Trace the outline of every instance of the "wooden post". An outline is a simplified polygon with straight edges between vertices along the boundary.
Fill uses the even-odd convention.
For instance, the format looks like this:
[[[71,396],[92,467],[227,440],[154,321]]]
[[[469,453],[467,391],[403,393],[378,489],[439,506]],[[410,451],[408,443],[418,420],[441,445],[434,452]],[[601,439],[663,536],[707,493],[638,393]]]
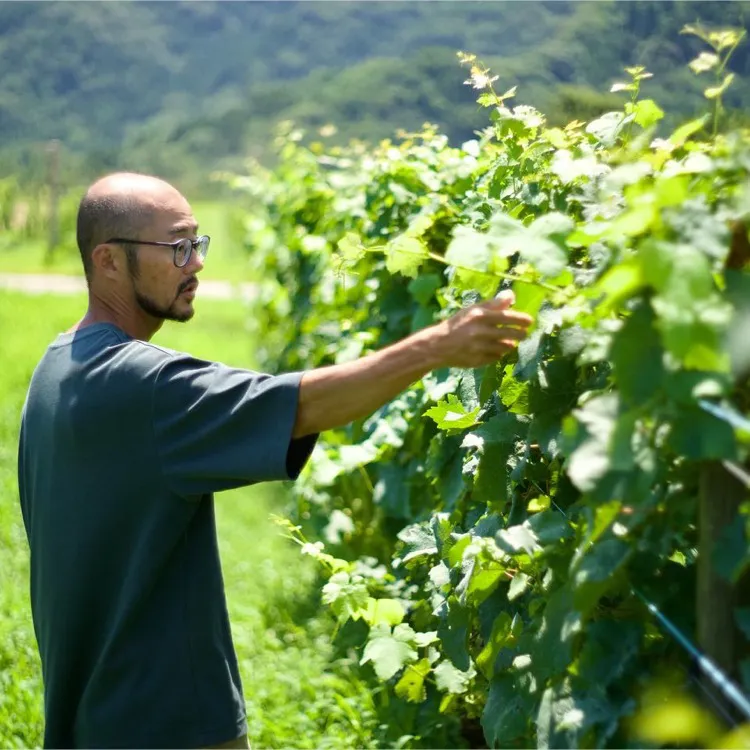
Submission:
[[[59,192],[59,171],[60,149],[60,141],[56,139],[48,143],[47,152],[49,157],[48,168],[49,201],[48,212],[48,234],[47,261],[51,261],[53,253],[59,242],[59,220],[58,216]]]
[[[736,682],[740,681],[739,664],[742,659],[750,656],[750,645],[736,624],[734,611],[737,606],[750,606],[750,576],[744,575],[737,583],[731,583],[717,573],[713,557],[725,529],[738,517],[740,504],[747,499],[750,492],[741,481],[728,472],[719,462],[709,462],[702,468],[700,478],[699,535],[699,554],[697,576],[697,639],[700,646],[711,659]]]

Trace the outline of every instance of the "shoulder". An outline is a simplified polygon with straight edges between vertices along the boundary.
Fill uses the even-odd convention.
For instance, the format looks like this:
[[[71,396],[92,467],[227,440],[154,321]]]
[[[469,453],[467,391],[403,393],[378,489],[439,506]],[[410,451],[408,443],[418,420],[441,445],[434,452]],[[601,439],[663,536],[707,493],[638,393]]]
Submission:
[[[109,355],[110,365],[118,369],[124,374],[137,376],[146,381],[157,379],[161,371],[166,367],[173,369],[189,368],[191,363],[195,361],[192,355],[140,340],[130,340],[110,349]]]

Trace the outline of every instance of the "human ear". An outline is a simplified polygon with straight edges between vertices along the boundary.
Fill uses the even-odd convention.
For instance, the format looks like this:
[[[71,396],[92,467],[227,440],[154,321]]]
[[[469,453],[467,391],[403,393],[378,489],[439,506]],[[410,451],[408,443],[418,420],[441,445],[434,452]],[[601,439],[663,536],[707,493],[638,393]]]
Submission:
[[[124,262],[122,255],[114,245],[104,243],[96,246],[92,252],[92,266],[102,275],[112,278],[119,276]]]

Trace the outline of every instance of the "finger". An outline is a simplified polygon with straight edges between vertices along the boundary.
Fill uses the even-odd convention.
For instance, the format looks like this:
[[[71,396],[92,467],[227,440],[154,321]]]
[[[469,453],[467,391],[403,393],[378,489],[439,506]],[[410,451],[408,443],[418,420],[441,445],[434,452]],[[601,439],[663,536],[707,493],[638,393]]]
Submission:
[[[484,364],[489,364],[498,361],[517,348],[517,342],[508,340],[494,342],[483,347],[480,351],[480,355]]]
[[[492,326],[476,332],[477,337],[483,341],[491,342],[495,342],[504,340],[521,341],[527,338],[528,334],[526,330],[521,328],[503,327],[496,327]]]
[[[483,313],[483,317],[496,325],[515,325],[523,327],[528,327],[535,321],[532,317],[525,313],[506,309],[501,310],[493,309],[485,309]]]
[[[504,290],[500,292],[492,299],[480,304],[490,310],[505,310],[512,306],[515,302],[515,295],[512,290]]]

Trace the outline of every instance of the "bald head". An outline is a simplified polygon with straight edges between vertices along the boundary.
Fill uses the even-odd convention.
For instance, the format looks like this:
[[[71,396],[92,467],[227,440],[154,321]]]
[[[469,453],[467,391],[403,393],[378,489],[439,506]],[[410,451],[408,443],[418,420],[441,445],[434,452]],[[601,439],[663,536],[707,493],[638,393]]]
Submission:
[[[102,178],[89,187],[79,206],[77,221],[77,240],[87,280],[90,281],[93,269],[92,253],[95,248],[113,237],[140,239],[140,234],[153,220],[160,207],[171,199],[182,198],[181,194],[170,184],[156,177],[134,173],[115,173]]]

